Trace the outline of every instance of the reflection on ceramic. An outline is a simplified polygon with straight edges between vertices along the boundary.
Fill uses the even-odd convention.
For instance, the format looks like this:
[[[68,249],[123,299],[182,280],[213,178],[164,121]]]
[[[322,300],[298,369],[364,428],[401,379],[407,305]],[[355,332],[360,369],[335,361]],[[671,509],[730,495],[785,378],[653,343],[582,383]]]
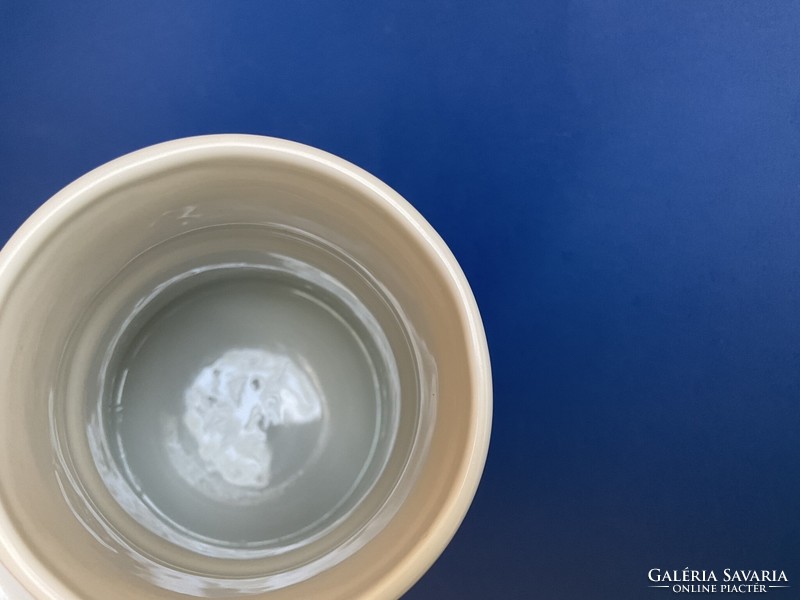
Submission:
[[[0,600],[34,600],[32,596],[26,591],[22,587],[12,576],[10,572],[0,563]]]
[[[175,471],[201,493],[206,493],[213,478],[219,477],[232,488],[264,489],[271,483],[272,451],[269,439],[269,429],[309,423],[319,420],[322,414],[322,391],[313,384],[311,379],[291,357],[276,355],[260,349],[239,349],[229,351],[212,364],[202,370],[184,394],[185,410],[181,422],[191,439],[191,449],[182,444],[176,427],[172,427],[169,444]],[[235,503],[238,498],[235,490],[233,495],[216,495],[215,499]]]
[[[0,337],[8,342],[0,350],[0,559],[36,600],[167,599],[191,597],[392,598],[401,595],[432,564],[458,527],[476,489],[487,451],[491,417],[490,368],[480,317],[465,278],[441,239],[405,201],[379,181],[339,158],[295,143],[252,136],[211,136],[176,141],[145,149],[97,169],[61,192],[31,218],[0,253]]]

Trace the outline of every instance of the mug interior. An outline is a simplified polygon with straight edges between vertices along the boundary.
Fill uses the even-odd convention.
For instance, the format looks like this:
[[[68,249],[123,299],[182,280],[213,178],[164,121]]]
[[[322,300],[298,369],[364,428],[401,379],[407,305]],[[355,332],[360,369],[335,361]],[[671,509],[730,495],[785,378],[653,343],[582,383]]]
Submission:
[[[272,598],[351,597],[379,592],[398,593],[416,579],[445,545],[467,508],[485,457],[489,418],[488,357],[474,302],[452,256],[414,210],[376,179],[332,156],[287,142],[244,136],[216,136],[163,144],[108,164],[62,191],[18,235],[0,256],[0,380],[4,382],[0,426],[0,543],[18,577],[42,597],[121,598],[192,596],[232,597],[270,593]]]

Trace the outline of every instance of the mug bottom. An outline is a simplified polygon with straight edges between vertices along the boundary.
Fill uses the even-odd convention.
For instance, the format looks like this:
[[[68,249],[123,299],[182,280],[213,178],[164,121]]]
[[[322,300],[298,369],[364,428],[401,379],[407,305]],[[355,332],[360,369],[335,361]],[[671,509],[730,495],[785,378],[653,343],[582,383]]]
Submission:
[[[372,340],[352,312],[344,310],[329,293],[300,278],[235,270],[217,274],[216,280],[184,291],[149,318],[140,318],[134,336],[112,364],[111,390],[103,405],[104,428],[112,456],[127,485],[111,491],[124,506],[132,501],[118,496],[133,493],[167,525],[192,538],[227,547],[258,548],[273,547],[317,534],[341,516],[353,494],[369,489],[364,480],[375,457],[385,456],[393,438],[382,413],[392,412],[385,391],[391,387]]]

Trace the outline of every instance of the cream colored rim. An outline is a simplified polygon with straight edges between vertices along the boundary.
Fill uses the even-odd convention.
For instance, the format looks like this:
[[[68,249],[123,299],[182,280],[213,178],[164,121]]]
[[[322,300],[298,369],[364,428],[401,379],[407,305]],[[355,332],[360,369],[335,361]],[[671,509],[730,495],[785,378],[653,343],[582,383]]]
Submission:
[[[468,283],[454,256],[439,235],[409,203],[388,186],[362,169],[334,155],[305,145],[276,138],[238,134],[224,134],[186,138],[157,144],[124,156],[99,167],[73,182],[50,199],[25,222],[0,252],[0,305],[13,287],[22,266],[59,226],[113,185],[118,185],[133,176],[164,168],[187,153],[198,154],[211,158],[220,150],[233,148],[256,157],[265,150],[275,152],[300,166],[309,161],[325,166],[370,192],[376,201],[388,205],[397,216],[398,225],[407,228],[414,235],[440,268],[443,278],[459,300],[470,357],[469,372],[473,394],[468,400],[472,408],[469,436],[471,443],[454,484],[426,537],[419,540],[411,552],[389,572],[362,593],[362,598],[396,598],[403,594],[429,569],[451,540],[470,506],[484,468],[490,437],[492,413],[491,369],[486,338],[478,308]],[[80,600],[47,570],[25,547],[11,525],[9,517],[0,505],[0,560],[35,598],[45,600]]]

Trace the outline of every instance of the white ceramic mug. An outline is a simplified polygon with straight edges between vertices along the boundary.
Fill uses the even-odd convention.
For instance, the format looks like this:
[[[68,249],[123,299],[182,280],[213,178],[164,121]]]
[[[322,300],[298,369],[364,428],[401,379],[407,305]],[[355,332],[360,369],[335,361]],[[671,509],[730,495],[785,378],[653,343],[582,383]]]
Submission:
[[[487,452],[491,420],[491,377],[487,346],[478,310],[464,275],[440,237],[406,201],[380,181],[340,158],[293,142],[256,136],[218,135],[172,141],[135,152],[96,169],[58,193],[21,227],[0,255],[0,561],[34,599],[87,600],[196,597],[391,598],[400,596],[429,568],[455,533],[477,488]],[[266,282],[293,281],[286,310],[308,300],[341,321],[367,355],[376,398],[355,407],[331,387],[356,385],[336,351],[314,359],[325,325],[294,326],[285,334],[306,350],[290,352],[281,344],[256,348],[247,329],[236,329],[247,349],[212,356],[192,343],[191,332],[169,329],[170,302],[199,297],[205,285],[243,275]],[[133,385],[145,399],[164,393],[163,413],[181,409],[183,417],[143,423],[132,442],[115,429],[122,398]],[[166,345],[186,338],[183,362],[138,374],[120,358],[161,335]],[[166,482],[169,495],[143,483],[135,460]],[[172,400],[163,373],[186,379],[186,392]],[[228,335],[223,314],[213,330]],[[186,458],[181,452],[190,447],[200,454]],[[158,321],[143,338],[142,326]]]

